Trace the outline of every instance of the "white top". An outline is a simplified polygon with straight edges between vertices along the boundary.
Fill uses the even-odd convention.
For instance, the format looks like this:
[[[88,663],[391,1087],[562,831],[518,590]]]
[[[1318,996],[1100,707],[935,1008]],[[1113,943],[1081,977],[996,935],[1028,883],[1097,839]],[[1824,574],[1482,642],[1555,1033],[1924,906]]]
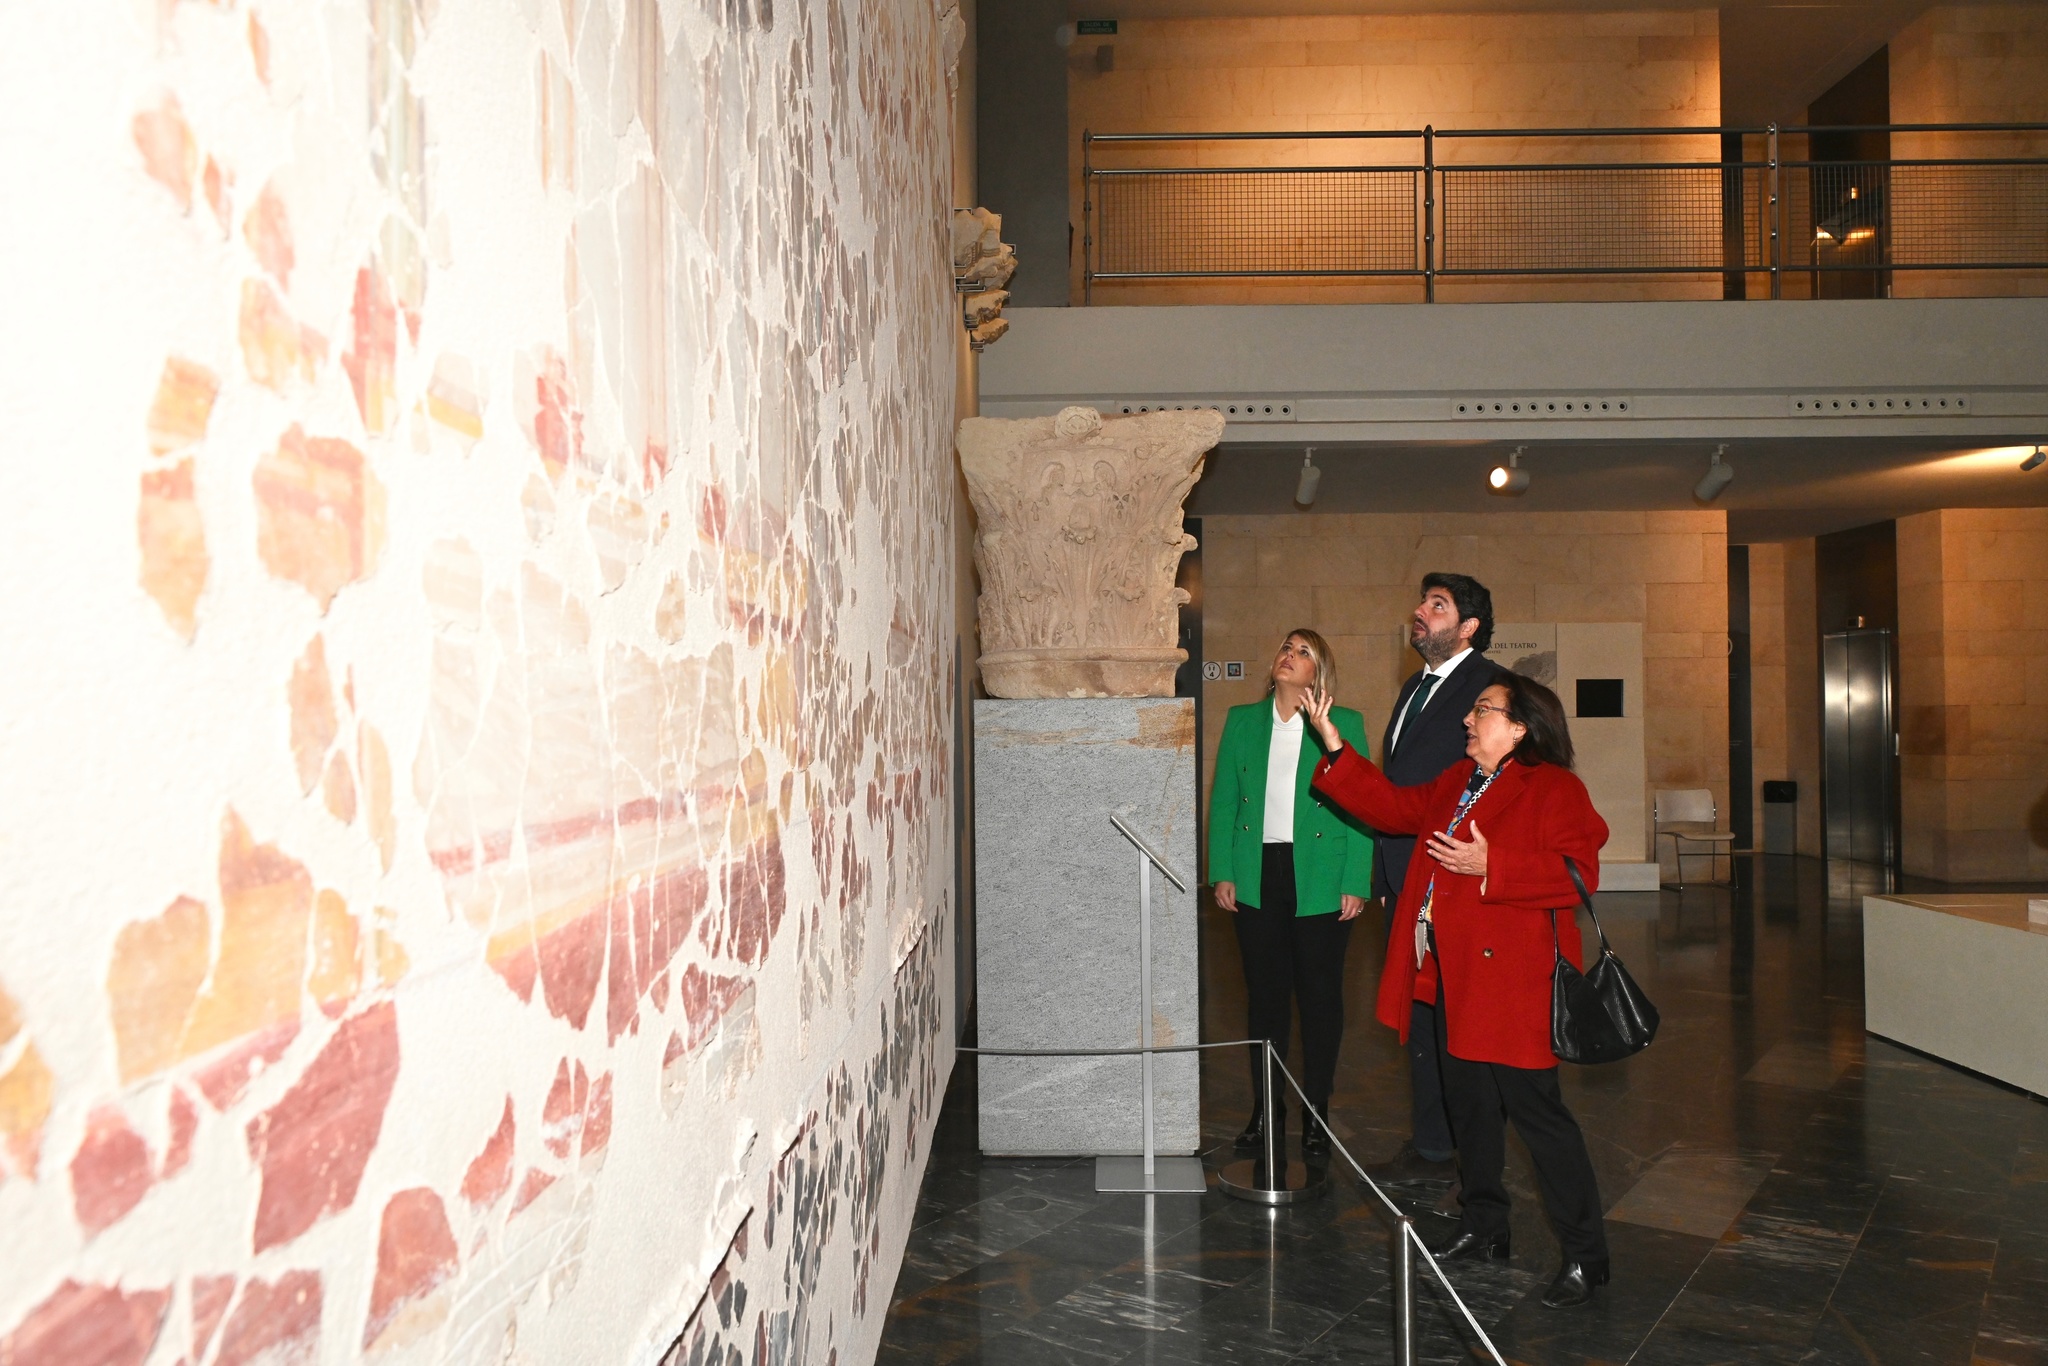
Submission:
[[[1265,793],[1263,838],[1266,843],[1293,843],[1295,791],[1299,757],[1306,726],[1302,712],[1298,708],[1291,720],[1282,721],[1275,703]]]
[[[1424,712],[1435,702],[1443,681],[1453,672],[1472,651],[1469,646],[1452,656],[1442,664],[1425,671],[1438,679],[1422,708]],[[1406,717],[1406,709],[1404,704],[1398,708],[1393,731],[1387,745],[1387,754],[1391,755],[1398,744]]]

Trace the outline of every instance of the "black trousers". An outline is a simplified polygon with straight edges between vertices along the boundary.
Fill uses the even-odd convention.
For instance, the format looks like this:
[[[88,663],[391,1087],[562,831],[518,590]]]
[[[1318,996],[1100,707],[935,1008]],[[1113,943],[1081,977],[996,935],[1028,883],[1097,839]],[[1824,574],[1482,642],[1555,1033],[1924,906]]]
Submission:
[[[1295,1003],[1300,1005],[1302,1044],[1301,1084],[1312,1105],[1328,1106],[1343,1028],[1344,959],[1352,925],[1334,913],[1298,917],[1291,843],[1265,844],[1258,908],[1241,903],[1233,918],[1247,981],[1247,1037],[1270,1040],[1278,1057],[1286,1058]],[[1263,1083],[1256,1050],[1252,1067],[1255,1103],[1263,1100]],[[1278,1073],[1276,1097],[1284,1102],[1288,1087]]]
[[[1455,1150],[1438,1064],[1438,1025],[1435,1005],[1416,1001],[1412,1005],[1407,1049],[1411,1064],[1411,1144],[1421,1156],[1434,1162],[1451,1159]],[[1412,946],[1404,943],[1397,949],[1392,940],[1396,897],[1389,897],[1383,902],[1387,952],[1412,952]]]
[[[1596,1178],[1580,1128],[1562,1098],[1557,1067],[1530,1069],[1458,1059],[1443,1046],[1440,1032],[1438,1060],[1458,1156],[1463,1206],[1461,1230],[1488,1236],[1509,1231],[1509,1198],[1503,1181],[1507,1121],[1512,1120],[1533,1158],[1543,1204],[1566,1258],[1583,1263],[1606,1264],[1608,1255]],[[1443,1003],[1452,1012],[1455,1002]]]

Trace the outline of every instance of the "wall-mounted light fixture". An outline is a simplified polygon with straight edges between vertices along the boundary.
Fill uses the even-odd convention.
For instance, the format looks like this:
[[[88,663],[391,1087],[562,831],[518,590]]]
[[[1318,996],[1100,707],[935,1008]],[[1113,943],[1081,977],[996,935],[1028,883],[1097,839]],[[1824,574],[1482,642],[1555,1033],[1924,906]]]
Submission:
[[[1723,462],[1722,457],[1728,446],[1723,442],[1713,454],[1708,469],[1696,485],[1693,492],[1696,499],[1701,502],[1711,502],[1721,494],[1734,477],[1735,473],[1732,466]]]
[[[1306,450],[1295,496],[1295,502],[1302,507],[1307,507],[1313,503],[1319,491],[1319,485],[1322,471],[1312,464],[1314,447]]]
[[[2041,445],[2037,444],[2031,454],[2024,458],[2019,467],[2022,472],[2031,472],[2048,462],[2048,450]]]
[[[1503,466],[1496,465],[1489,473],[1488,484],[1491,492],[1506,496],[1519,496],[1527,490],[1531,479],[1528,472],[1519,468],[1519,457],[1527,447],[1519,445],[1509,456],[1507,464]]]

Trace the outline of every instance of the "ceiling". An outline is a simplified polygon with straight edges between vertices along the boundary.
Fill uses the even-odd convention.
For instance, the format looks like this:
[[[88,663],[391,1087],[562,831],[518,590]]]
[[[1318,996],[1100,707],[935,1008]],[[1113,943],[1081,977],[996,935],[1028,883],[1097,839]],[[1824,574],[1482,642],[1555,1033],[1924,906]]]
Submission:
[[[1722,55],[1722,122],[1730,126],[1803,123],[1807,105],[1848,73],[1929,6],[1929,0],[1736,0],[1718,6],[1686,4],[1686,0],[1067,0],[1070,19],[1111,18],[1122,20],[1360,15],[1532,13],[1584,11],[1608,12],[1719,8]]]
[[[1611,511],[1695,509],[1691,488],[1708,466],[1712,442],[1528,443],[1521,462],[1532,478],[1526,494],[1510,499],[1489,493],[1484,477],[1511,449],[1500,442],[1411,445],[1318,444],[1314,461],[1324,474],[1312,513],[1293,504],[1304,447],[1229,443],[1214,450],[1186,508],[1191,515],[1402,512]],[[1736,478],[1711,506],[1728,511],[1730,541],[1745,543],[1800,538],[1940,507],[2048,506],[2048,465],[2026,474],[2016,468],[2031,447],[1970,447],[1913,438],[1839,440],[1767,439],[1730,443],[1725,458]]]

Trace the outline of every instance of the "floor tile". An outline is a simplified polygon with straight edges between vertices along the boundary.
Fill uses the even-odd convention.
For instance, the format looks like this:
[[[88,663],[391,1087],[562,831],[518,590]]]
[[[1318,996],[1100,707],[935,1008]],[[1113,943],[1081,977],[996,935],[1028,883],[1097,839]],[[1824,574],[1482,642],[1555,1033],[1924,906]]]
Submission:
[[[1508,1360],[1523,1366],[1802,1364],[1806,1366],[2048,1366],[2048,1104],[1863,1033],[1860,900],[1830,896],[1827,872],[1810,859],[1740,859],[1737,886],[1602,898],[1609,937],[1665,1017],[1653,1048],[1614,1066],[1564,1069],[1560,1085],[1582,1126],[1608,1206],[1615,1279],[1582,1311],[1550,1312],[1538,1302],[1558,1262],[1525,1148],[1511,1136],[1507,1171],[1514,1253],[1510,1262],[1452,1266],[1452,1282]],[[890,1366],[1083,1366],[1160,1362],[1356,1362],[1388,1359],[1394,1295],[1383,1211],[1338,1161],[1322,1198],[1276,1212],[1210,1192],[1158,1197],[1095,1194],[1091,1159],[991,1160],[975,1151],[974,1068],[959,1066],[948,1090],[878,1359]],[[1350,1009],[1333,1104],[1334,1127],[1362,1162],[1390,1156],[1407,1133],[1407,1070],[1402,1046],[1369,1018],[1381,942],[1358,934],[1345,969]],[[1209,908],[1203,920],[1204,1033],[1225,1039],[1243,1031],[1243,989],[1227,918]],[[1250,1107],[1246,1061],[1234,1049],[1205,1056],[1201,1079],[1207,1161],[1223,1163]],[[1463,1364],[1482,1359],[1473,1333],[1426,1271],[1415,1290],[1420,1361]],[[1450,1230],[1430,1212],[1438,1187],[1393,1192],[1427,1237]]]
[[[1775,1154],[1741,1154],[1675,1146],[1649,1168],[1623,1198],[1608,1209],[1607,1219],[1717,1239],[1734,1221],[1772,1169]]]

